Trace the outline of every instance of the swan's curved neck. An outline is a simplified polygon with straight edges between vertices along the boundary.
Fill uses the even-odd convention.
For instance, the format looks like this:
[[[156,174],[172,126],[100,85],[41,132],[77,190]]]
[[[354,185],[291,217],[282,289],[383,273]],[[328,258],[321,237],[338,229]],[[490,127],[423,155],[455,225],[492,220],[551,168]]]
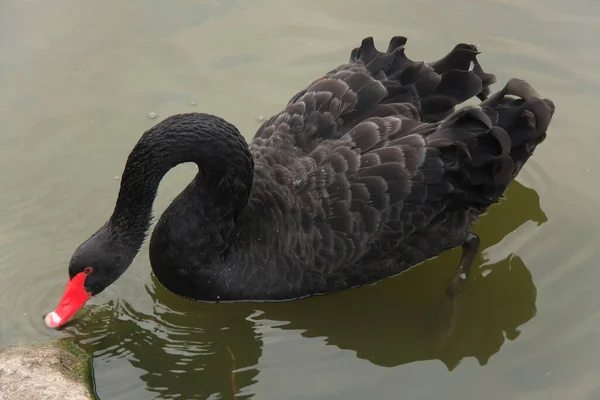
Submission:
[[[230,218],[234,220],[245,206],[252,186],[253,168],[253,161],[246,142],[234,126],[222,119],[208,114],[193,113],[172,116],[145,132],[129,155],[121,181],[121,185],[114,211],[109,221],[120,235],[120,239],[139,250],[145,238],[151,223],[153,203],[161,180],[170,169],[181,163],[194,162],[199,166],[199,174],[186,191],[197,188],[193,191],[204,198],[194,199],[194,203],[207,203],[218,202],[221,212],[212,216],[212,218]],[[179,201],[186,199],[180,195]],[[209,214],[204,218],[211,218]]]

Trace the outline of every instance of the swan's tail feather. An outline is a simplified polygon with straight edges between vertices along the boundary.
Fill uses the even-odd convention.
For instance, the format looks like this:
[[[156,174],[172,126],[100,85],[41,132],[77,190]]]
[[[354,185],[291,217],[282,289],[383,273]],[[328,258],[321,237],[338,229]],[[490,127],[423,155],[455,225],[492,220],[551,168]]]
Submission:
[[[417,107],[421,115],[422,120],[428,122],[436,122],[442,120],[453,112],[455,106],[475,96],[482,100],[486,99],[490,92],[489,86],[497,81],[494,75],[484,72],[476,57],[479,53],[476,46],[465,44],[459,44],[443,58],[430,63],[412,61],[405,54],[406,37],[396,36],[390,40],[387,52],[380,52],[375,48],[372,36],[363,40],[361,46],[353,50],[350,57],[351,62],[362,61],[373,77],[382,82],[388,91],[387,97],[381,103],[410,103]]]
[[[469,206],[483,210],[500,199],[508,186],[515,178],[538,144],[546,138],[546,132],[554,113],[555,107],[551,100],[541,98],[537,92],[525,81],[518,79],[511,79],[503,89],[493,95],[476,107],[466,107],[454,113],[439,124],[438,128],[425,137],[429,146],[437,148],[446,170],[445,176],[457,193],[465,195],[457,197],[467,202]]]

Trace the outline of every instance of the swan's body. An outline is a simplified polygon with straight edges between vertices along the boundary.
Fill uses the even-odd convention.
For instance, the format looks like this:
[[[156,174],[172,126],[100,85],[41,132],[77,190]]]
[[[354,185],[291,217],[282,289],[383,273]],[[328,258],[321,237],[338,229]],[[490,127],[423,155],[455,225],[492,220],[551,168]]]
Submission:
[[[333,292],[370,283],[403,271],[446,250],[470,243],[469,224],[500,198],[545,134],[555,108],[549,100],[542,100],[526,82],[515,80],[478,106],[455,111],[454,106],[474,96],[486,99],[495,76],[484,73],[476,59],[476,47],[459,44],[447,57],[430,64],[412,62],[404,54],[405,38],[395,37],[386,53],[378,53],[369,37],[352,54],[350,62],[335,69],[293,97],[283,111],[264,122],[248,146],[235,127],[218,117],[204,114],[186,114],[169,117],[145,133],[128,158],[115,211],[107,223],[75,252],[69,270],[72,279],[89,266],[84,289],[93,296],[122,275],[142,244],[150,224],[152,205],[160,180],[169,169],[182,162],[196,162],[200,173],[160,217],[150,242],[151,265],[158,279],[173,293],[199,300],[280,300]]]

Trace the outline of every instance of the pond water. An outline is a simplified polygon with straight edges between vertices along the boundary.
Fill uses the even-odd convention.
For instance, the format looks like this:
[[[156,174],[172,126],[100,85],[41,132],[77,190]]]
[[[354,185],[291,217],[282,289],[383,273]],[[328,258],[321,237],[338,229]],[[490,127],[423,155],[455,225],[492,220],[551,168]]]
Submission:
[[[594,208],[600,203],[599,162],[593,151],[600,143],[597,121],[600,92],[600,5],[590,0],[540,0],[304,1],[273,0],[151,1],[3,0],[0,9],[0,348],[27,339],[69,336],[93,356],[96,391],[100,399],[463,399],[600,399],[600,316],[598,232],[600,219]],[[323,73],[348,60],[350,50],[371,35],[383,49],[394,34],[409,37],[407,52],[412,59],[435,60],[459,42],[479,43],[483,68],[498,75],[497,91],[509,77],[523,77],[556,103],[557,111],[546,139],[502,200],[476,226],[483,243],[468,288],[454,308],[455,318],[450,321],[444,291],[461,255],[456,249],[379,284],[328,296],[277,304],[197,304],[166,291],[151,274],[146,245],[129,270],[114,285],[92,300],[70,325],[58,332],[46,328],[41,317],[55,306],[65,285],[67,263],[75,247],[99,227],[112,211],[125,158],[143,131],[170,114],[197,110],[221,115],[251,137],[259,125],[258,118],[276,113],[295,92]],[[195,174],[194,168],[186,164],[170,172],[162,183],[155,207],[158,215]]]

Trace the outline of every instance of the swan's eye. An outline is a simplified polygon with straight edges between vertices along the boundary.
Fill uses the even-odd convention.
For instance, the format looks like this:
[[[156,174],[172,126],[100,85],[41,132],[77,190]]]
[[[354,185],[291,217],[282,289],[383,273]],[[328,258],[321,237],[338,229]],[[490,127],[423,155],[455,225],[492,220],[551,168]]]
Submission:
[[[93,268],[91,267],[85,267],[83,271],[86,275],[90,275],[93,271]]]

